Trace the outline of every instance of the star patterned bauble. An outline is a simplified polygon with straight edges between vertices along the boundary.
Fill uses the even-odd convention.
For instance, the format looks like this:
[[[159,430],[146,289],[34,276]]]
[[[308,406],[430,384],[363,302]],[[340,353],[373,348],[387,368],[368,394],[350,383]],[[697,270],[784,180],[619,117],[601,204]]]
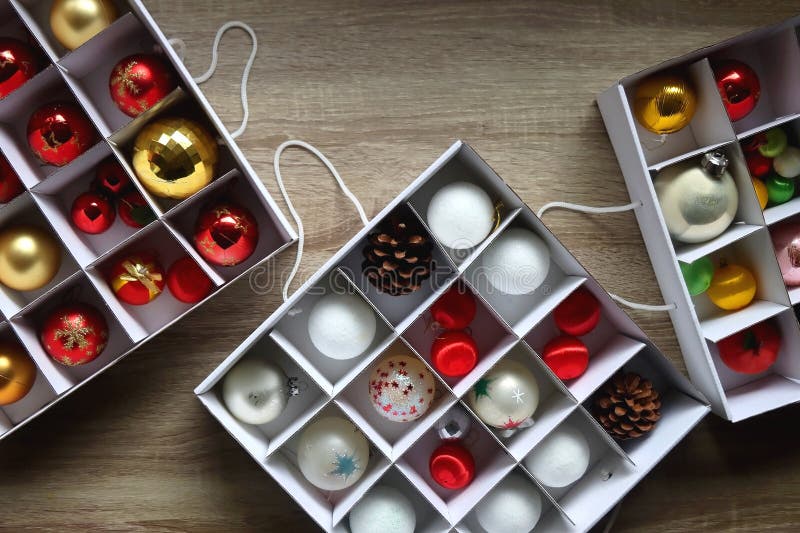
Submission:
[[[63,166],[69,163],[85,152],[94,145],[97,139],[97,133],[89,120],[83,112],[77,105],[67,102],[57,102],[44,105],[37,109],[30,117],[27,128],[27,137],[30,148],[33,152],[43,163],[56,166]]]
[[[435,391],[435,381],[433,375],[423,362],[414,356],[404,355],[390,355],[381,359],[374,367],[369,380],[369,394],[373,406],[380,415],[394,422],[408,422],[418,419],[426,413],[433,402]]]
[[[522,364],[513,360],[506,359],[501,361],[479,380],[468,393],[468,403],[478,417],[485,423],[490,426],[501,429],[515,429],[532,416],[536,410],[539,402],[539,388],[535,376]]]
[[[135,54],[124,58],[117,63],[113,69],[109,81],[109,88],[112,99],[119,109],[128,116],[135,117],[148,110],[165,97],[178,86],[167,63],[160,56],[153,54]]]
[[[249,210],[237,204],[225,201],[221,201],[208,206],[200,214],[195,225],[194,241],[195,247],[203,258],[213,264],[221,266],[235,266],[246,260],[255,251],[259,237],[259,229],[256,219]]]
[[[319,489],[327,491],[339,490],[349,487],[358,481],[366,470],[369,460],[369,445],[365,437],[350,421],[338,416],[327,416],[314,421],[303,431],[298,440],[297,461],[301,472],[308,481]]]
[[[86,364],[97,358],[105,348],[109,337],[109,332],[107,322],[101,313],[91,305],[80,303],[73,303],[64,305],[52,311],[46,318],[40,331],[40,342],[47,353],[56,361],[64,365],[71,366]]]

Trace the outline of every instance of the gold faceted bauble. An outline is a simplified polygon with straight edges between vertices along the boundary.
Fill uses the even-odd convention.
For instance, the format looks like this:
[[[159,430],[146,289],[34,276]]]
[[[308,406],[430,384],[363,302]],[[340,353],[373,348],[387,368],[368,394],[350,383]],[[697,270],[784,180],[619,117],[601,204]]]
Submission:
[[[183,118],[172,117],[157,119],[145,126],[138,135],[135,141],[133,151],[133,166],[139,179],[146,189],[156,196],[181,200],[190,196],[212,181],[218,159],[218,147],[215,139],[207,129],[194,121]]]
[[[52,31],[57,40],[67,49],[74,50],[113,23],[118,16],[117,10],[112,0],[55,0],[52,5],[50,16],[50,23]]]
[[[30,291],[42,287],[51,281],[57,273],[61,264],[61,248],[59,242],[48,232],[36,226],[24,225],[17,225],[3,229],[0,233],[0,282],[10,288],[19,291]]]
[[[667,134],[677,132],[689,124],[696,110],[697,102],[696,92],[690,80],[675,74],[662,74],[649,77],[639,83],[636,89],[633,104],[634,114],[641,125],[650,131],[659,134]]]
[[[16,342],[0,341],[0,406],[11,404],[23,398],[33,387],[37,374],[37,369],[32,359]]]

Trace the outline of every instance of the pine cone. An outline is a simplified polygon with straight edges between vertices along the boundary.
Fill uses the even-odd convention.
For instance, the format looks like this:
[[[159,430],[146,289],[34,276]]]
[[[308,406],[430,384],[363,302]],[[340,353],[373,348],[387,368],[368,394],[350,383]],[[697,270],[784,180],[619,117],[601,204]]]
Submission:
[[[607,432],[612,436],[620,440],[627,440],[641,437],[651,431],[661,416],[660,410],[661,404],[660,395],[653,387],[652,382],[634,373],[618,373],[610,380],[605,383],[594,399],[593,406],[593,414]]]
[[[361,268],[371,283],[381,291],[394,296],[409,294],[419,289],[422,283],[430,277],[432,269],[432,244],[422,226],[411,212],[400,211],[391,214],[378,226],[377,231],[368,235],[368,242],[363,251],[365,259]]]

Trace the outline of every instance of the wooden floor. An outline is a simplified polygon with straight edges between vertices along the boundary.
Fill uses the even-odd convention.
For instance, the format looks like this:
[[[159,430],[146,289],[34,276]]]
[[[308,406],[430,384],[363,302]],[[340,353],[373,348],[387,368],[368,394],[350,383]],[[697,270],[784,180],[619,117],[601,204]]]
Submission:
[[[374,214],[456,139],[466,139],[533,208],[555,199],[603,205],[627,203],[627,194],[594,100],[595,95],[619,78],[660,61],[795,14],[800,4],[782,1],[697,2],[563,1],[554,2],[287,0],[235,2],[200,0],[150,0],[146,3],[167,34],[187,41],[189,70],[199,74],[207,67],[214,30],[229,18],[249,22],[257,31],[261,46],[250,84],[252,122],[239,144],[273,194],[277,194],[271,164],[274,147],[290,137],[314,142],[330,157],[370,214]],[[257,296],[245,279],[0,445],[0,498],[5,504],[0,529],[88,529],[196,531],[314,531],[314,524],[201,407],[191,390],[280,303],[279,288]],[[788,531],[800,523],[800,408],[791,407],[735,426],[710,416],[625,499],[615,531]],[[554,212],[545,221],[607,289],[638,301],[658,303],[660,295],[633,215],[596,217]],[[320,165],[305,153],[291,152],[284,155],[284,177],[307,227],[307,247],[300,278],[309,276],[360,228],[357,216]],[[224,39],[219,72],[204,88],[212,104],[232,129],[239,125],[238,84],[247,51],[247,37],[238,32]],[[683,367],[668,317],[637,312],[631,314],[679,366]],[[291,249],[274,266],[285,273],[294,258]]]

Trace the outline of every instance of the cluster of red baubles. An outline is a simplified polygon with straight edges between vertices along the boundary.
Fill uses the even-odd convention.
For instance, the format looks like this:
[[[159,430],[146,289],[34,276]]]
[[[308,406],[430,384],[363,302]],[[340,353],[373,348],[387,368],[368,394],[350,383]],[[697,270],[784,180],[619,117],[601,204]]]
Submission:
[[[465,375],[473,369],[477,363],[478,355],[478,347],[472,336],[465,330],[475,318],[477,311],[477,304],[474,296],[462,283],[456,283],[431,306],[430,312],[434,327],[440,331],[431,348],[431,355],[432,363],[438,372],[449,377],[460,377]]]
[[[544,361],[557,377],[565,381],[579,377],[586,371],[589,361],[589,350],[584,342],[578,338],[591,332],[598,324],[601,317],[600,304],[596,297],[586,288],[580,287],[563,300],[555,309],[552,314],[553,320],[562,334],[549,341],[542,350],[542,357]]]
[[[174,298],[182,302],[191,304],[199,302],[209,295],[213,289],[212,281],[195,261],[188,256],[182,257],[172,263],[166,273],[156,253],[151,251],[135,253],[127,253],[113,261],[108,271],[108,282],[117,298],[122,302],[132,305],[146,305],[161,295],[166,285]]]

